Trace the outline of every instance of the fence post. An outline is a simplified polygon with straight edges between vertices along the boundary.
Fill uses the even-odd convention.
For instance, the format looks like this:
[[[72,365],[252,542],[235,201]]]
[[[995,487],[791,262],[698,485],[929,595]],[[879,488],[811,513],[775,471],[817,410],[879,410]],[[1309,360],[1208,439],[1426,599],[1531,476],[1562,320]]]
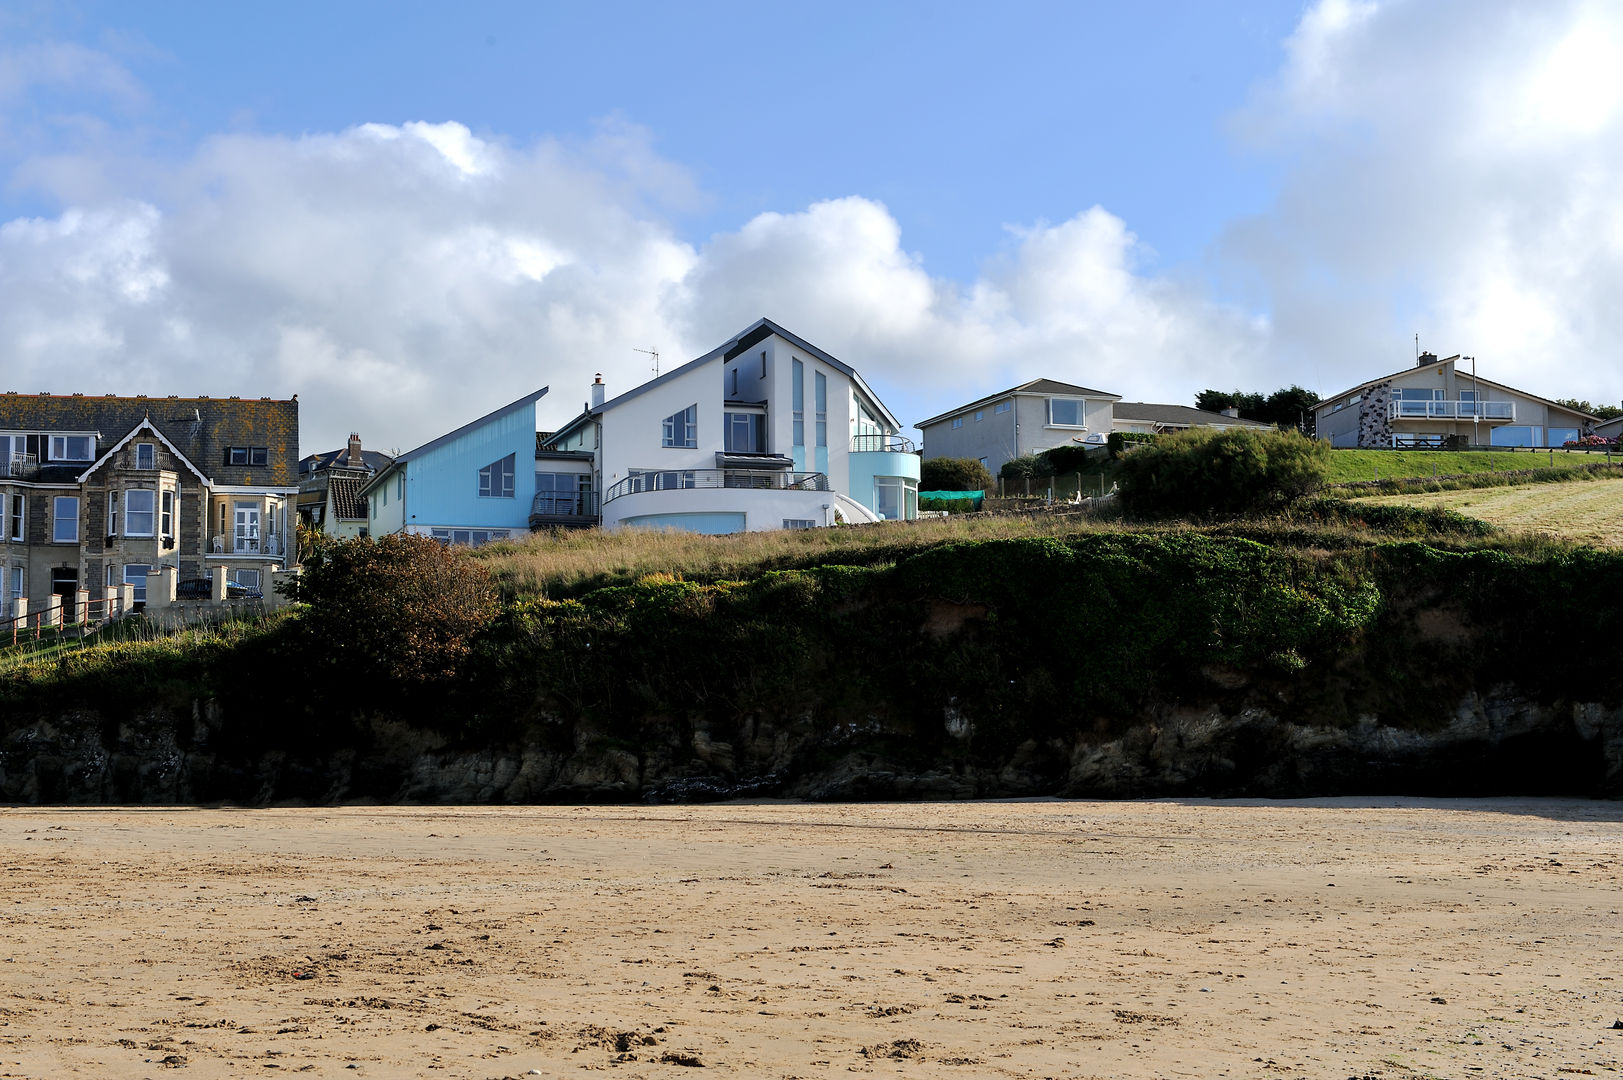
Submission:
[[[178,568],[170,565],[161,565],[148,575],[146,591],[146,604],[148,608],[166,608],[176,602]],[[133,604],[133,594],[129,600]]]
[[[45,609],[41,614],[41,626],[48,625],[54,628],[60,628],[62,621],[62,598],[60,594],[52,593],[47,598]]]
[[[226,568],[222,566],[213,566],[211,570],[211,601],[216,604],[223,604],[227,599],[226,576]]]
[[[26,597],[16,597],[13,601],[14,608],[12,613],[13,645],[17,643],[18,625],[26,625],[28,610],[28,601]]]
[[[76,604],[75,613],[77,624],[88,626],[91,621],[89,607],[90,593],[88,589],[78,589],[75,596]]]

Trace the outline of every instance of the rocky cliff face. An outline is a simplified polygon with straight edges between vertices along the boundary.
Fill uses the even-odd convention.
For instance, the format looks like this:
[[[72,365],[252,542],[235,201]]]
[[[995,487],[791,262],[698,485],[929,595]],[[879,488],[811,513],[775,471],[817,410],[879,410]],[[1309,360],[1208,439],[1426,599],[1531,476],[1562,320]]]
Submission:
[[[236,719],[203,702],[188,711],[155,708],[113,725],[94,713],[78,711],[13,726],[0,747],[0,799],[16,803],[176,803],[380,800],[435,803],[676,802],[771,796],[824,800],[993,798],[1018,796],[1115,797],[1217,796],[1274,797],[1394,793],[1443,796],[1525,793],[1623,797],[1623,709],[1588,703],[1541,705],[1506,690],[1463,700],[1447,722],[1425,731],[1394,729],[1366,717],[1350,727],[1305,726],[1260,710],[1169,709],[1106,739],[1080,733],[920,761],[880,722],[819,730],[808,718],[776,724],[755,717],[724,733],[672,722],[649,726],[643,747],[622,746],[583,726],[560,748],[556,731],[504,745],[456,746],[428,731],[394,721],[371,720],[339,751],[237,750],[227,734]],[[941,723],[950,738],[973,740],[972,727],[949,708]]]

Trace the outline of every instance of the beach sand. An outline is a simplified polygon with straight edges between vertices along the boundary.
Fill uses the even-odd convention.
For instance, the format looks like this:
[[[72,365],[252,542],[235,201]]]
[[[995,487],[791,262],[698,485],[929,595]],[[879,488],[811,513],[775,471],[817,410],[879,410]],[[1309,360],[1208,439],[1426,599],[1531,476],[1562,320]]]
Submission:
[[[483,808],[15,809],[0,811],[4,927],[0,934],[0,1076],[574,1076],[606,1069],[624,1076],[834,1077],[853,1072],[912,1077],[1558,1077],[1623,1071],[1623,804],[1557,800],[1425,801],[1389,799],[1254,803],[1025,801],[957,804]]]

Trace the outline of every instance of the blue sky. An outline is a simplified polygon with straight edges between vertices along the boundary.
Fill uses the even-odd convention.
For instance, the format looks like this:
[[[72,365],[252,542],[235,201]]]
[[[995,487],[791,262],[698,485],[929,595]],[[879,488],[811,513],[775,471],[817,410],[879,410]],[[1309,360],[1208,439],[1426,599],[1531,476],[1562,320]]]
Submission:
[[[1322,3],[657,5],[0,5],[0,351],[22,389],[301,394],[310,450],[359,426],[371,445],[410,446],[543,382],[569,402],[596,369],[623,387],[645,375],[634,345],[686,359],[765,313],[855,364],[909,421],[1029,377],[1064,378],[1142,399],[1187,402],[1205,386],[1266,388],[1297,381],[1325,394],[1407,362],[1415,331],[1437,351],[1476,353],[1502,378],[1552,396],[1623,397],[1615,349],[1622,230],[1606,201],[1618,193],[1618,13],[1606,4],[1326,1]]]

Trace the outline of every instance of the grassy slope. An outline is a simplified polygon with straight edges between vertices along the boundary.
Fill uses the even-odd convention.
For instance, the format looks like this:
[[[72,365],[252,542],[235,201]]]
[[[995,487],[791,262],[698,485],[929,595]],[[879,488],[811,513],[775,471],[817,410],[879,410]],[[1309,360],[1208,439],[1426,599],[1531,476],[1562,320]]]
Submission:
[[[1542,468],[1573,468],[1608,461],[1606,454],[1557,450],[1553,452],[1489,451],[1437,452],[1386,450],[1353,450],[1339,449],[1332,452],[1327,483],[1338,483],[1439,475],[1454,475]]]
[[[1403,505],[1449,509],[1507,528],[1531,530],[1540,534],[1598,546],[1623,546],[1623,478],[1612,478],[1581,484],[1540,484],[1376,497],[1359,501],[1377,505]]]

